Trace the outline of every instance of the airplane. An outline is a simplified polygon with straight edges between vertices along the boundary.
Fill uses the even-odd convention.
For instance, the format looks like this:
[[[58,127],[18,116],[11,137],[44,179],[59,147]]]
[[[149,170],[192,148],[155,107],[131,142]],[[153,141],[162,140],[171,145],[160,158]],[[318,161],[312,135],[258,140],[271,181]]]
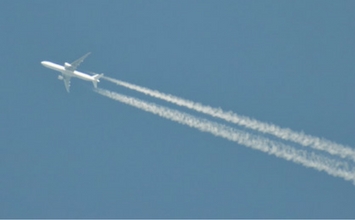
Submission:
[[[101,81],[98,80],[105,74],[96,74],[92,76],[78,71],[76,70],[79,65],[83,62],[85,58],[91,54],[90,52],[70,64],[66,62],[65,61],[64,66],[59,65],[48,61],[42,61],[41,64],[46,67],[60,72],[62,73],[62,75],[58,75],[58,79],[63,81],[66,89],[69,94],[70,86],[70,81],[71,77],[74,77],[79,78],[83,80],[90,81],[92,82],[95,88],[97,88],[97,83]]]

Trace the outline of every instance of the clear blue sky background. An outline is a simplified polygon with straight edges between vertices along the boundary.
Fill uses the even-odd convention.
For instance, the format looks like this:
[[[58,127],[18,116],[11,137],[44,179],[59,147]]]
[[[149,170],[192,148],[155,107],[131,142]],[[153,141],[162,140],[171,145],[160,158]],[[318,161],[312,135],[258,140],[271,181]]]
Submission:
[[[354,1],[204,1],[1,1],[0,14],[0,56],[0,99],[1,103],[0,128],[0,218],[276,218],[355,218],[355,188],[352,183],[230,142],[142,111],[101,96],[93,92],[91,83],[73,79],[70,95],[66,92],[63,83],[57,80],[57,73],[40,65],[40,61],[47,60],[61,64],[73,61],[87,52],[92,52],[78,70],[102,72],[108,76],[137,84],[272,123],[355,147],[355,76],[355,24]],[[102,81],[99,86],[159,103],[166,104]]]

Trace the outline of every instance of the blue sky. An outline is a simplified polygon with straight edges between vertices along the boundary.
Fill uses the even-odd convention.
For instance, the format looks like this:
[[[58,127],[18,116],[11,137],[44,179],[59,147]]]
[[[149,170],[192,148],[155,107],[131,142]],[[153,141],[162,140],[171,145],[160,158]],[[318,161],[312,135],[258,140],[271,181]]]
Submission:
[[[355,91],[354,63],[355,53],[355,1],[205,1],[2,1],[0,10],[1,46],[1,96],[2,110],[0,116],[0,218],[275,218],[355,218],[355,187],[351,182],[316,171],[176,123],[106,98],[93,92],[91,83],[73,79],[70,94],[66,93],[63,83],[57,80],[57,73],[40,65],[40,61],[47,60],[61,64],[73,61],[88,52],[93,52],[80,67],[81,71],[103,72],[108,76],[164,92],[278,125],[355,147],[355,107],[353,95]],[[200,115],[102,81],[100,87],[179,109],[196,115]]]

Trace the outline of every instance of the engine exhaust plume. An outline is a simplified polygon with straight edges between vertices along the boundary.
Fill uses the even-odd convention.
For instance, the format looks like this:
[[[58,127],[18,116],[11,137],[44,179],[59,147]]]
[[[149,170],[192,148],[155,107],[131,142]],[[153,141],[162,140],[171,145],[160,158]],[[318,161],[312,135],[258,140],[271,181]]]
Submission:
[[[339,156],[343,158],[349,158],[355,161],[355,150],[349,147],[321,138],[294,131],[288,128],[282,128],[276,125],[259,121],[245,116],[241,116],[230,111],[226,112],[219,108],[215,108],[191,101],[157,91],[108,77],[104,77],[102,78],[116,84],[147,95],[164,100],[168,102],[194,110],[236,124],[240,126],[267,134],[273,135],[284,140],[293,142],[301,145],[305,147],[310,147],[317,150],[321,150],[329,153],[330,154]]]
[[[122,95],[117,93],[102,89],[96,89],[95,92],[107,97],[157,115],[171,120],[197,129],[203,132],[207,132],[219,137],[221,137],[256,150],[258,150],[280,158],[300,164],[304,166],[313,168],[319,171],[323,171],[333,176],[342,178],[346,180],[351,181],[355,184],[355,167],[350,167],[347,162],[334,158],[328,157],[304,150],[299,150],[279,142],[273,141],[264,137],[252,134],[227,126],[204,119],[193,116],[189,114],[151,103],[134,98]]]

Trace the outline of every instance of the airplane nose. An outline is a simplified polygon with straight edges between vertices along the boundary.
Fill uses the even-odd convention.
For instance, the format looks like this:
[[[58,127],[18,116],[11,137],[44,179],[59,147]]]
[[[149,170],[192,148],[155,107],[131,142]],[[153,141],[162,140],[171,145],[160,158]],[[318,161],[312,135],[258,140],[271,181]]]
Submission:
[[[41,63],[43,66],[48,67],[49,66],[49,62],[47,61],[42,61]]]

